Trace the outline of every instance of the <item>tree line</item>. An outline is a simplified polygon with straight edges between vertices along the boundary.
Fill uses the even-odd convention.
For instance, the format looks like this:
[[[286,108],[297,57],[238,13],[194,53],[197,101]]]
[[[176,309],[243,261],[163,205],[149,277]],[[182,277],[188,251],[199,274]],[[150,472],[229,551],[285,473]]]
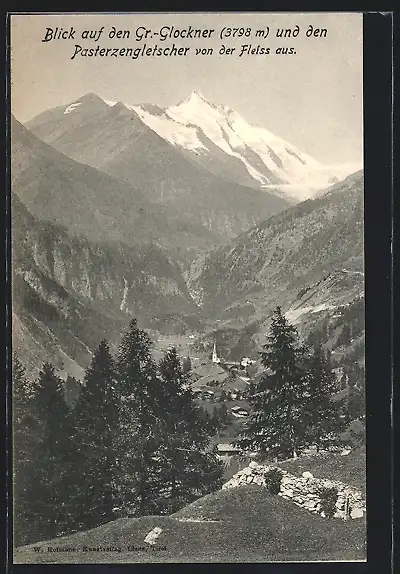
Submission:
[[[83,384],[73,408],[68,408],[65,398],[63,383],[50,363],[45,363],[36,382],[29,381],[18,359],[14,359],[12,405],[13,409],[14,545],[19,545],[54,537],[60,534],[93,527],[126,515],[136,516],[171,513],[188,503],[221,486],[223,467],[209,445],[210,437],[215,431],[215,425],[196,404],[187,381],[187,364],[183,369],[176,349],[169,349],[158,365],[154,360],[151,351],[152,343],[146,332],[138,328],[136,320],[132,321],[113,358],[106,340],[102,341],[94,353],[90,366],[86,369]]]

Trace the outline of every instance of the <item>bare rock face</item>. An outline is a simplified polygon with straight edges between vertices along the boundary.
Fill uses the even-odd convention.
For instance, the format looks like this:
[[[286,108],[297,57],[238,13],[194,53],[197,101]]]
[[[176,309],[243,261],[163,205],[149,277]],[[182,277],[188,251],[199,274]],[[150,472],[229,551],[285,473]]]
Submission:
[[[17,195],[12,194],[13,226],[12,244],[13,256],[13,309],[18,327],[14,332],[14,344],[22,361],[33,376],[44,361],[49,360],[58,365],[58,358],[66,363],[66,357],[82,368],[87,367],[91,353],[104,337],[112,344],[117,342],[132,316],[136,317],[144,328],[152,327],[152,322],[172,315],[178,321],[190,316],[194,319],[198,310],[188,291],[179,266],[164,249],[156,245],[138,245],[134,247],[118,242],[97,242],[72,233],[57,223],[39,220],[30,213]]]
[[[232,242],[200,256],[192,264],[188,279],[189,290],[202,293],[202,306],[214,311],[225,308],[234,301],[245,297],[251,301],[254,292],[266,307],[277,304],[280,292],[284,293],[286,301],[291,298],[287,290],[291,288],[287,277],[296,277],[295,298],[301,286],[305,288],[320,282],[331,292],[330,304],[335,304],[338,298],[333,284],[338,280],[351,299],[362,289],[362,266],[363,176],[360,172],[356,178],[344,180],[335,190],[313,200],[306,201],[285,210],[237,237]],[[357,264],[357,271],[351,274],[351,284],[346,282],[347,274],[341,270],[353,269],[352,264]],[[304,300],[304,307],[314,305],[310,300],[311,293],[307,291],[307,304]]]

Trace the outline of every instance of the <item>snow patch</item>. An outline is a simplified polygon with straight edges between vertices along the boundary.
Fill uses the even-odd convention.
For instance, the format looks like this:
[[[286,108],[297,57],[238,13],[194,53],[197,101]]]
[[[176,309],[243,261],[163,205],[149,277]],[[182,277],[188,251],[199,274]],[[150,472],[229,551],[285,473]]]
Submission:
[[[64,114],[65,115],[70,113],[76,109],[77,107],[81,105],[81,102],[77,102],[79,103],[75,103],[71,104],[65,109]]]
[[[364,272],[352,270],[348,270],[344,268],[341,270],[343,273],[350,274],[364,276]]]
[[[136,112],[144,123],[161,137],[174,145],[178,145],[188,150],[196,152],[201,149],[207,151],[207,149],[201,142],[198,136],[196,127],[194,127],[183,125],[177,125],[177,123],[167,115],[157,116],[153,115],[139,106],[132,106],[128,108]]]

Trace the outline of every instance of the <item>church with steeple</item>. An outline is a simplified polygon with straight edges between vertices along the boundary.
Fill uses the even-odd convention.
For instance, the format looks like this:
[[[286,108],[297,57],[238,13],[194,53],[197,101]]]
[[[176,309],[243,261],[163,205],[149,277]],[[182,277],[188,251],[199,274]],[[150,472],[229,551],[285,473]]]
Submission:
[[[219,357],[218,356],[216,346],[216,342],[214,341],[213,351],[212,356],[212,363],[215,364],[219,364],[221,361]]]

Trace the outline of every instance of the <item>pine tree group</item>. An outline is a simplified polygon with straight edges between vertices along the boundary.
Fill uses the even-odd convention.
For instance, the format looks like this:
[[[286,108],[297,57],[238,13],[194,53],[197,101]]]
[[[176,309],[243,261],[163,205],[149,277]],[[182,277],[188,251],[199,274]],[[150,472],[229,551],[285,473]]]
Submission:
[[[16,545],[54,537],[60,533],[93,527],[125,515],[139,516],[172,512],[187,503],[221,486],[222,465],[208,447],[212,427],[202,411],[195,403],[176,349],[169,350],[158,366],[153,358],[150,337],[132,320],[113,359],[107,342],[103,340],[94,353],[79,391],[68,409],[64,386],[51,365],[45,363],[33,388],[29,384],[18,360],[14,363],[13,377],[14,481],[16,486],[14,504],[14,536]]]
[[[39,435],[38,422],[33,411],[32,400],[34,393],[34,388],[26,378],[25,371],[18,359],[14,356],[12,365],[13,381],[12,396],[13,430],[12,442],[13,448],[13,481],[14,487],[13,491],[14,509],[14,540],[17,545],[23,544],[28,540],[25,525],[34,517],[30,510],[31,505],[32,479],[35,470],[36,446],[39,441]]]
[[[333,371],[328,357],[321,345],[316,345],[313,350],[307,357],[305,363],[306,367],[307,399],[304,405],[307,442],[309,444],[315,445],[318,452],[321,448],[334,446],[340,443],[340,433],[343,425],[340,416],[340,410],[339,405],[332,400],[332,396],[338,391],[339,386]]]
[[[66,484],[66,493],[71,512],[71,523],[80,527],[91,527],[113,519],[116,502],[114,464],[117,435],[118,408],[116,399],[114,366],[107,342],[103,340],[95,352],[90,366],[86,371],[83,386],[73,412],[74,426],[71,439],[71,453]]]
[[[315,444],[318,450],[322,446],[337,441],[341,425],[338,407],[330,399],[336,388],[336,381],[328,361],[320,346],[316,347],[313,353],[299,341],[298,333],[278,307],[274,313],[269,336],[261,354],[262,362],[265,369],[264,375],[256,385],[249,399],[252,409],[250,420],[245,426],[237,443],[243,448],[258,450],[264,455],[277,458],[291,458],[296,456],[305,448]]]
[[[61,379],[55,374],[53,366],[49,363],[45,363],[38,377],[31,400],[31,407],[35,423],[36,439],[30,454],[32,463],[32,467],[29,477],[27,514],[26,519],[34,523],[36,529],[46,537],[51,537],[64,531],[68,526],[68,510],[64,490],[64,480],[67,470],[71,443],[70,439],[72,427],[72,420],[64,398],[64,393]]]
[[[132,320],[113,358],[106,340],[101,341],[80,384],[70,378],[64,384],[49,363],[45,363],[35,384],[30,384],[20,363],[14,359],[13,372],[14,526],[15,545],[19,545],[54,537],[62,533],[94,527],[122,516],[172,513],[187,503],[221,487],[223,467],[210,445],[210,436],[231,422],[224,402],[211,415],[196,404],[189,384],[190,368],[187,361],[181,359],[174,348],[168,350],[159,364],[154,361],[150,337]],[[252,412],[237,442],[241,448],[255,450],[274,458],[291,458],[313,444],[318,450],[339,443],[342,424],[339,407],[330,399],[338,389],[329,356],[318,343],[311,350],[300,342],[298,333],[278,307],[273,315],[270,334],[261,352],[264,373],[260,380],[252,384],[248,397]],[[358,382],[362,374],[361,368],[350,377],[353,391],[347,410],[359,413],[363,399]]]

